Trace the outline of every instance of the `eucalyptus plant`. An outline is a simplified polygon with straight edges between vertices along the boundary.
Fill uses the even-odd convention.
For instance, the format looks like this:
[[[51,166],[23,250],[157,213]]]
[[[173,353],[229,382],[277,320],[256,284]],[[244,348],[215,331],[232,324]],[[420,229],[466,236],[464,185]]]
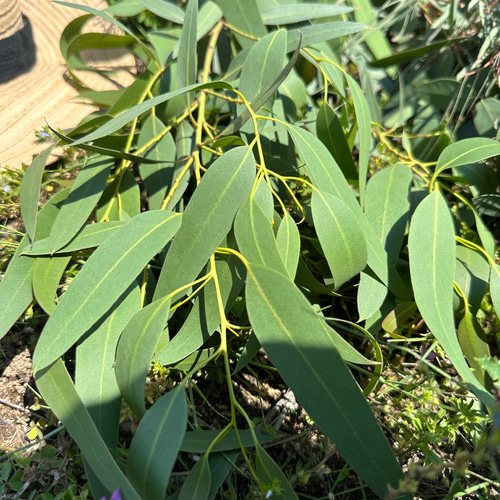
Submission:
[[[39,210],[40,183],[52,146],[36,157],[24,175],[20,206],[26,231],[0,285],[0,334],[4,334],[34,300],[49,316],[36,345],[33,362],[38,391],[81,448],[94,497],[108,497],[119,488],[124,500],[159,500],[165,498],[172,470],[181,450],[202,454],[172,499],[211,499],[241,453],[254,484],[268,498],[297,499],[292,485],[262,445],[271,438],[253,422],[235,396],[232,379],[262,348],[304,409],[362,479],[380,498],[399,487],[403,472],[366,399],[377,386],[384,360],[379,340],[416,318],[423,320],[456,369],[466,388],[493,413],[496,403],[478,359],[490,356],[476,313],[487,287],[496,311],[500,311],[500,269],[495,260],[495,240],[473,202],[482,193],[452,189],[449,171],[500,155],[498,141],[479,137],[456,141],[443,148],[436,161],[423,161],[413,155],[406,136],[401,143],[405,151],[375,170],[371,157],[377,154],[373,133],[385,144],[391,137],[372,116],[371,95],[343,66],[342,45],[368,26],[350,20],[352,7],[262,0],[188,0],[184,9],[171,2],[156,0],[122,0],[103,11],[58,1],[86,12],[66,27],[60,44],[70,72],[88,68],[78,54],[88,48],[129,47],[145,68],[130,87],[119,91],[83,91],[81,96],[103,107],[66,136],[53,130],[62,142],[89,152],[71,187],[61,190]],[[222,359],[232,416],[221,430],[191,430],[185,386],[196,373]],[[171,389],[151,405],[145,401],[145,383],[152,363],[170,368]],[[124,461],[116,459],[121,408],[124,401],[139,422]],[[92,16],[102,17],[121,29],[121,34],[81,33],[82,26]],[[458,200],[469,213],[477,232],[465,232],[449,207]],[[136,31],[118,20],[141,14],[157,21],[152,29]],[[60,285],[69,263],[78,262],[78,272],[69,284]],[[353,374],[360,369],[370,376],[362,388]],[[237,427],[238,414],[246,420],[246,428]],[[410,498],[402,489],[392,496]],[[240,350],[235,367],[234,345]]]

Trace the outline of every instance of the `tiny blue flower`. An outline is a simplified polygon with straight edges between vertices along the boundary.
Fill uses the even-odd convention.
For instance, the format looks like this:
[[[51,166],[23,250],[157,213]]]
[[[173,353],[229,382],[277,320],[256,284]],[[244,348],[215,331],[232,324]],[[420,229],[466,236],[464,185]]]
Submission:
[[[110,500],[122,500],[121,493],[120,495],[120,490],[119,488],[113,492],[110,498]],[[106,498],[104,497],[102,497],[101,500],[106,500]]]
[[[39,132],[40,138],[48,138],[49,136],[49,135],[46,131],[42,130]]]
[[[272,490],[269,490],[266,495],[265,498],[265,499],[269,499],[272,495],[273,494]]]
[[[2,188],[5,192],[9,192],[11,190],[10,186],[6,185],[3,185]]]

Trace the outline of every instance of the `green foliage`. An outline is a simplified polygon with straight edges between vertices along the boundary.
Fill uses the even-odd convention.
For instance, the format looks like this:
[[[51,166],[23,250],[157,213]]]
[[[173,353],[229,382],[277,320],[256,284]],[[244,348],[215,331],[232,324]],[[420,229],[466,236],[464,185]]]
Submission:
[[[384,372],[394,361],[394,346],[435,342],[418,359],[426,367],[432,350],[451,364],[464,382],[448,403],[455,415],[425,419],[437,387],[419,393],[421,406],[399,408],[403,421],[415,428],[421,439],[407,448],[425,454],[436,433],[453,441],[463,428],[484,429],[489,418],[471,411],[481,404],[495,416],[498,366],[491,363],[499,343],[496,324],[486,325],[500,308],[500,269],[495,260],[496,245],[491,228],[498,218],[500,203],[483,174],[497,180],[495,157],[500,155],[497,128],[498,93],[488,84],[491,74],[481,73],[486,90],[444,71],[453,44],[465,28],[456,1],[422,13],[445,33],[435,42],[407,1],[377,12],[368,0],[351,1],[351,7],[252,0],[187,1],[184,6],[158,0],[121,0],[104,12],[78,5],[86,13],[66,27],[60,44],[70,72],[85,66],[78,53],[97,46],[127,47],[146,68],[127,90],[109,94],[84,88],[81,95],[103,107],[66,136],[54,131],[61,142],[89,153],[71,184],[38,207],[50,145],[26,170],[20,192],[20,208],[26,230],[0,284],[0,339],[31,304],[38,304],[49,316],[36,344],[33,361],[38,391],[80,447],[91,493],[99,499],[120,488],[124,500],[213,499],[241,455],[250,482],[237,498],[298,498],[297,488],[311,477],[312,465],[291,474],[264,448],[270,423],[252,418],[235,395],[236,374],[260,368],[254,358],[262,347],[276,371],[307,413],[307,421],[319,429],[378,498],[410,498],[417,488],[412,475],[406,476],[366,397],[383,404],[384,384],[394,384]],[[215,405],[199,388],[204,377],[218,380],[226,395],[229,417],[215,430],[202,429],[193,400],[195,392],[217,414]],[[80,31],[90,14],[104,17],[124,32],[100,38]],[[133,437],[121,451],[120,419],[126,414],[133,423]],[[0,473],[15,491],[21,474],[5,466]],[[480,103],[470,114],[463,93],[477,94]],[[203,453],[194,466],[187,467],[184,453]],[[172,472],[180,465],[189,471],[181,484]],[[482,443],[484,455],[490,457],[494,437]],[[394,52],[386,35],[401,38]],[[484,34],[483,53],[491,46],[491,34]],[[420,67],[432,56],[438,69]],[[482,72],[472,61],[461,69]]]

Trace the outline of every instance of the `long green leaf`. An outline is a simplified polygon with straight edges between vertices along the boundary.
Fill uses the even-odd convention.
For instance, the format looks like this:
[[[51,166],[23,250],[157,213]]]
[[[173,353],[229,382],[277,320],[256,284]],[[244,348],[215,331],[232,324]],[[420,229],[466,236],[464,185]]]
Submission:
[[[419,204],[412,218],[410,228],[408,246],[411,278],[417,305],[422,316],[431,331],[442,346],[461,377],[468,383],[470,388],[485,405],[491,407],[494,403],[494,399],[477,380],[472,373],[465,360],[457,338],[453,313],[453,282],[455,270],[455,237],[453,221],[445,200],[438,191],[434,191]]]
[[[325,17],[336,16],[354,11],[351,7],[310,3],[303,3],[280,5],[266,9],[260,12],[264,24],[269,25],[277,25],[290,24]]]
[[[238,430],[237,434],[233,428],[226,434],[222,440],[213,445],[213,442],[220,433],[220,430],[214,429],[213,430],[193,431],[189,431],[185,433],[180,449],[181,451],[191,453],[205,453],[212,444],[211,451],[227,451],[240,449],[241,445],[246,448],[251,448],[255,445],[252,432],[249,430]],[[255,432],[258,442],[262,444],[276,439],[276,436],[259,432]]]
[[[211,484],[211,474],[209,462],[209,455],[205,454],[194,466],[189,473],[181,489],[179,496],[179,500],[207,500],[210,492]]]
[[[339,120],[336,114],[328,103],[324,102],[320,108],[317,115],[316,126],[317,136],[328,149],[342,170],[343,174],[352,184],[358,179],[358,173]]]
[[[388,483],[395,488],[402,477],[401,470],[378,424],[360,390],[338,353],[335,343],[325,330],[323,320],[315,314],[308,301],[288,278],[268,267],[258,264],[249,264],[247,287],[247,308],[250,321],[267,354],[297,398],[325,434],[336,444],[339,451],[350,464],[378,495],[384,497]]]
[[[183,24],[184,20],[184,13],[181,9],[171,2],[159,0],[138,0],[139,3],[152,12],[162,18],[179,24]]]
[[[177,456],[186,429],[187,419],[187,407],[185,394],[182,385],[159,399],[148,411],[140,423],[132,441],[129,452],[127,466],[127,476],[143,500],[164,500],[169,477]]]
[[[296,47],[300,40],[300,34],[302,34],[302,46],[305,47],[322,42],[349,35],[368,29],[367,25],[353,22],[344,22],[334,21],[300,27],[300,32],[293,30],[288,31],[287,42],[287,52],[291,52]]]
[[[6,334],[15,322],[30,304],[33,298],[32,283],[32,278],[35,266],[36,260],[32,258],[21,256],[17,252],[12,258],[0,284],[0,302],[2,305],[0,312],[0,340]],[[18,250],[29,243],[27,235],[20,241],[20,246]]]
[[[436,166],[435,177],[443,170],[463,165],[475,163],[494,156],[500,155],[500,143],[492,139],[480,138],[469,138],[454,143],[450,145],[441,153]]]
[[[188,121],[184,120],[179,126],[176,131],[176,162],[173,177],[173,182],[176,186],[175,192],[167,204],[167,210],[174,210],[175,207],[182,198],[183,195],[188,186],[192,169],[184,173],[183,177],[179,178],[184,169],[186,162],[181,160],[188,158],[194,150],[195,144],[195,139],[194,130]]]
[[[126,326],[120,338],[116,352],[116,379],[122,395],[130,408],[139,418],[143,417],[146,411],[145,406],[144,388],[148,369],[154,354],[155,347],[169,317],[170,297],[167,296],[148,305],[136,313]]]
[[[115,158],[127,160],[131,162],[141,163],[152,164],[156,163],[156,160],[138,156],[113,149],[102,147],[97,146],[93,144],[88,144],[80,144],[78,148],[88,151],[93,152],[98,154]],[[49,128],[53,134],[63,141],[68,144],[72,144],[72,139],[56,130],[49,125]]]
[[[94,209],[106,186],[106,183],[114,161],[113,159],[98,156],[91,159],[89,163],[79,172],[74,182],[69,195],[61,209],[52,227],[49,237],[49,245],[52,254],[68,243],[78,232],[85,223]]]
[[[294,279],[296,274],[300,255],[300,234],[295,222],[289,214],[286,212],[280,223],[276,237],[276,244],[282,260],[288,273],[292,280]]]
[[[179,47],[177,70],[177,84],[179,89],[195,83],[196,81],[198,65],[197,62],[197,35],[198,13],[198,0],[189,0],[186,10]]]
[[[314,191],[312,195],[311,208],[316,231],[322,248],[331,271],[336,289],[353,277],[358,274],[366,267],[368,254],[366,240],[361,226],[348,206],[339,199],[327,192]]]
[[[88,412],[78,396],[73,383],[61,359],[58,359],[51,365],[38,372],[37,377],[37,386],[44,399],[64,425],[78,445],[93,471],[110,494],[119,487],[125,500],[143,500],[133,488],[113,458]]]
[[[258,95],[277,78],[284,64],[286,53],[286,30],[277,30],[267,35],[257,42],[251,47],[242,69],[239,89],[248,102],[253,102]],[[248,123],[242,130],[251,133],[253,129],[252,123]],[[241,105],[237,107],[239,115],[246,109],[245,106]],[[262,105],[272,109],[272,103],[268,102]],[[270,99],[272,102],[273,95]]]
[[[70,242],[54,254],[69,253],[84,249],[96,247],[103,243],[117,228],[124,224],[122,221],[109,221],[101,223],[85,225]],[[36,241],[31,248],[29,247],[23,251],[23,255],[33,256],[40,255],[48,255],[52,254],[49,244],[49,237]]]
[[[222,89],[230,90],[233,87],[227,82],[211,82],[203,84],[195,84],[179,89],[159,95],[132,107],[128,109],[109,121],[98,129],[71,143],[71,145],[81,145],[107,136],[119,130],[131,121],[152,108],[175,97],[191,91],[200,90],[207,88]]]
[[[40,186],[44,169],[48,159],[54,146],[51,146],[37,155],[26,171],[23,178],[20,195],[20,206],[21,213],[27,233],[32,243],[34,239],[38,209]]]
[[[463,39],[458,38],[454,39],[446,40],[429,44],[413,49],[408,50],[386,57],[375,60],[370,62],[369,65],[373,67],[386,67],[398,64],[401,65],[419,58],[427,53],[438,50],[447,45],[451,45],[462,40]]]
[[[239,147],[231,150],[215,161],[206,172],[191,199],[184,213],[181,228],[174,239],[165,259],[154,296],[156,300],[193,281],[226,235],[231,227],[235,215],[242,202],[250,192],[255,176],[255,165],[251,149],[247,147]]]
[[[490,139],[477,137],[462,140],[449,145],[441,154],[438,159],[431,183],[432,183],[443,170],[467,164],[475,163],[494,156],[500,155],[500,142]]]
[[[104,441],[110,449],[116,448],[118,436],[119,421],[122,397],[116,380],[114,367],[116,347],[121,333],[128,322],[135,313],[140,310],[141,300],[140,288],[137,283],[133,283],[121,298],[115,304],[112,311],[103,322],[99,324],[80,340],[76,352],[75,386],[80,398],[87,409]]]
[[[35,350],[33,363],[35,372],[50,364],[70,347],[98,320],[102,317],[127,288],[155,254],[163,248],[176,232],[180,225],[180,214],[158,211],[142,213],[121,227],[96,250],[72,282],[41,334]]]
[[[489,286],[491,299],[496,312],[498,317],[500,314],[500,265],[494,265],[491,270]]]
[[[384,246],[389,258],[393,263],[398,258],[408,222],[410,205],[410,190],[412,179],[412,171],[405,165],[397,164],[381,170],[371,177],[367,185],[365,204],[365,214],[379,240]]]
[[[359,159],[358,163],[359,175],[359,183],[360,203],[361,207],[364,207],[365,192],[368,170],[371,142],[371,119],[368,104],[362,90],[358,84],[348,73],[344,73],[346,81],[351,93],[356,119],[356,123],[358,131],[358,141]]]
[[[477,359],[480,358],[487,358],[491,357],[489,346],[486,337],[485,333],[476,317],[472,315],[468,307],[466,307],[464,316],[459,324],[457,333],[459,342],[465,356],[476,377],[481,384],[485,386],[485,375]]]
[[[222,485],[237,459],[240,453],[240,450],[223,453],[211,453],[209,459],[209,464],[211,472],[211,486],[208,498],[208,500],[213,500],[219,491],[219,489]]]

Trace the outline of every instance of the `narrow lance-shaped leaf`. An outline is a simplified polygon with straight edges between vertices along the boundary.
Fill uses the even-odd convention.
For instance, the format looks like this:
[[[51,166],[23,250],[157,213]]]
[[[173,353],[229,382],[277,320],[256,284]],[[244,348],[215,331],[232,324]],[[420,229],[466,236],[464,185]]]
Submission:
[[[327,5],[307,2],[302,3],[279,5],[261,10],[261,16],[265,25],[277,25],[290,24],[325,17],[336,16],[354,11],[351,7],[335,5]]]
[[[368,256],[366,241],[363,231],[356,218],[348,206],[339,199],[329,193],[315,190],[312,195],[311,208],[317,234],[334,280],[336,289],[363,270],[366,266]]]
[[[184,119],[176,130],[176,142],[175,146],[176,150],[176,161],[174,169],[172,186],[176,186],[175,191],[167,204],[167,210],[173,210],[182,197],[189,184],[192,169],[188,169],[188,171],[184,172],[185,167],[188,160],[187,159],[193,151],[195,146],[195,139],[194,130],[188,121]],[[183,174],[182,178],[179,177]]]
[[[230,229],[235,215],[242,202],[251,190],[255,174],[255,165],[251,149],[247,147],[239,147],[231,150],[215,161],[206,172],[191,199],[184,213],[181,227],[168,251],[158,282],[154,297],[156,299],[163,297],[194,280]]]
[[[85,223],[94,209],[106,186],[106,183],[113,164],[114,160],[106,157],[98,156],[90,159],[89,163],[79,172],[74,182],[69,195],[62,207],[52,227],[49,237],[49,244],[52,253],[58,250],[69,242],[76,234]]]
[[[453,310],[453,282],[455,270],[455,238],[453,221],[445,200],[438,191],[434,191],[421,202],[414,213],[410,227],[408,246],[411,278],[417,305],[422,316],[431,331],[442,346],[461,377],[468,383],[470,388],[485,405],[489,407],[493,406],[494,399],[477,380],[472,373],[465,360],[457,338],[454,321]]]
[[[378,495],[385,496],[387,484],[396,487],[402,476],[401,469],[358,386],[339,355],[332,338],[326,333],[323,321],[313,310],[308,301],[288,278],[268,267],[258,264],[249,264],[246,292],[248,314],[253,328],[267,354],[297,398],[321,429],[336,445],[341,454]]]
[[[186,10],[179,47],[178,61],[177,66],[177,79],[178,89],[195,83],[197,74],[197,35],[198,13],[198,0],[189,0]]]
[[[430,183],[433,183],[437,177],[443,170],[467,164],[471,164],[495,156],[500,155],[500,142],[490,139],[477,137],[462,140],[454,143],[445,148],[438,159],[433,177]]]
[[[184,21],[184,12],[178,7],[173,3],[160,0],[138,0],[139,3],[152,12],[162,18],[176,23],[181,25]]]
[[[26,171],[23,178],[20,195],[21,213],[27,233],[32,243],[34,239],[39,200],[40,186],[44,169],[48,158],[54,146],[50,146],[41,153],[37,155]]]
[[[336,114],[328,103],[324,102],[317,113],[316,128],[317,136],[328,149],[333,156],[340,167],[344,175],[351,183],[355,183],[358,178],[358,173],[351,154],[349,147],[345,138],[341,124]]]
[[[493,305],[498,316],[500,316],[500,266],[495,264],[496,265],[492,266],[490,277],[490,294]]]
[[[358,84],[348,73],[344,73],[345,78],[351,93],[356,119],[356,123],[358,131],[359,155],[359,183],[360,203],[361,207],[364,207],[365,192],[368,169],[369,156],[371,144],[371,120],[369,108],[365,97],[361,89]]]
[[[458,336],[459,342],[464,354],[476,377],[481,384],[485,386],[485,375],[477,359],[480,358],[488,358],[491,356],[489,346],[484,331],[475,316],[471,314],[470,309],[466,306],[464,316],[460,322],[458,328]]]
[[[122,395],[130,408],[140,419],[146,412],[145,405],[144,388],[148,369],[154,354],[155,347],[169,317],[170,297],[168,296],[160,300],[155,301],[142,309],[134,315],[125,328],[120,338],[116,352],[116,379]]]
[[[28,236],[25,236],[21,241],[18,250],[11,259],[8,267],[0,283],[0,302],[2,306],[0,310],[0,340],[7,333],[15,322],[30,304],[33,298],[32,283],[32,277],[36,263],[36,259],[18,255],[21,248],[29,244]]]
[[[253,434],[249,429],[245,430],[239,429],[237,433],[233,428],[225,435],[223,439],[214,444],[213,441],[220,435],[220,430],[212,429],[213,430],[193,431],[189,431],[185,433],[180,449],[185,452],[192,453],[205,453],[210,447],[213,452],[222,451],[239,450],[241,445],[246,448],[251,448],[255,446],[254,435],[259,443],[265,443],[276,439],[271,435],[256,431]]]
[[[37,375],[37,386],[45,401],[61,421],[81,450],[84,456],[101,482],[107,489],[109,494],[119,488],[126,500],[142,500],[118,466],[102,438],[87,410],[79,398],[72,381],[62,360],[58,359],[51,365],[40,371]]]
[[[138,426],[130,447],[127,465],[127,476],[143,500],[164,500],[169,477],[182,442],[187,423],[187,410],[186,397],[182,386],[180,386],[159,399],[148,411]]]
[[[125,293],[113,304],[113,309],[104,322],[100,323],[94,328],[79,342],[76,352],[75,384],[77,391],[105,442],[110,449],[116,448],[118,436],[118,427],[122,397],[116,381],[114,366],[116,348],[120,335],[128,322],[136,312],[140,310],[141,302],[140,288],[137,283],[133,283]]]
[[[54,252],[55,254],[68,253],[84,249],[96,247],[103,243],[117,228],[124,224],[122,221],[109,221],[101,223],[85,225],[77,234],[72,241],[63,247],[58,251]],[[31,248],[27,247],[22,253],[22,255],[36,256],[37,255],[49,255],[52,253],[49,246],[49,239],[45,238],[36,241]]]
[[[71,145],[81,145],[107,136],[120,129],[134,119],[152,108],[177,96],[191,91],[200,90],[207,88],[222,89],[230,90],[233,87],[227,82],[211,82],[203,84],[194,84],[180,89],[165,93],[147,100],[128,109],[109,121],[98,129],[71,143]]]
[[[130,317],[141,307],[140,289],[137,283],[133,283],[129,288],[116,302],[106,320],[90,330],[86,336],[80,340],[76,352],[75,384],[78,394],[90,415],[107,447],[111,450],[116,450],[118,440],[120,412],[122,403],[122,398],[116,381],[114,367],[116,346],[119,336]],[[94,497],[99,498],[107,495],[102,484],[88,462],[84,460],[86,474]]]
[[[412,181],[412,171],[405,165],[397,164],[381,170],[371,177],[367,185],[365,203],[365,216],[370,222],[378,238],[384,246],[391,261],[396,262],[400,252],[407,225],[410,205],[410,189]]]
[[[298,30],[289,30],[287,38],[287,52],[291,52],[296,46],[299,41],[300,35],[302,35],[302,46],[305,47],[356,33],[367,29],[368,27],[364,24],[351,22],[337,21],[329,22],[300,27],[300,34]]]
[[[241,74],[239,91],[243,94],[246,100],[253,103],[256,97],[269,85],[274,81],[279,74],[284,64],[286,52],[286,30],[277,30],[267,35],[253,45],[244,63]],[[253,125],[249,122],[241,129],[248,133],[253,132]],[[272,95],[267,103],[262,103],[263,106],[271,108],[274,95]],[[238,105],[238,115],[247,109],[245,105]]]
[[[211,484],[211,474],[209,462],[209,454],[204,454],[202,458],[196,463],[189,473],[180,491],[179,500],[207,500],[209,495]]]
[[[154,160],[109,148],[101,147],[91,144],[85,144],[79,144],[80,149],[111,157],[116,158],[127,160],[131,162],[153,164],[157,162]],[[49,125],[49,128],[53,134],[63,141],[67,144],[72,144],[72,139],[65,135],[54,129]]]
[[[102,317],[127,288],[155,254],[165,246],[180,226],[180,214],[158,211],[154,211],[141,214],[122,226],[95,251],[72,282],[43,330],[36,347],[33,362],[35,372],[48,365],[69,349],[94,323]]]
[[[297,270],[300,253],[300,235],[295,222],[289,214],[286,213],[281,221],[276,238],[277,247],[283,262],[288,273],[292,280],[294,279]]]

